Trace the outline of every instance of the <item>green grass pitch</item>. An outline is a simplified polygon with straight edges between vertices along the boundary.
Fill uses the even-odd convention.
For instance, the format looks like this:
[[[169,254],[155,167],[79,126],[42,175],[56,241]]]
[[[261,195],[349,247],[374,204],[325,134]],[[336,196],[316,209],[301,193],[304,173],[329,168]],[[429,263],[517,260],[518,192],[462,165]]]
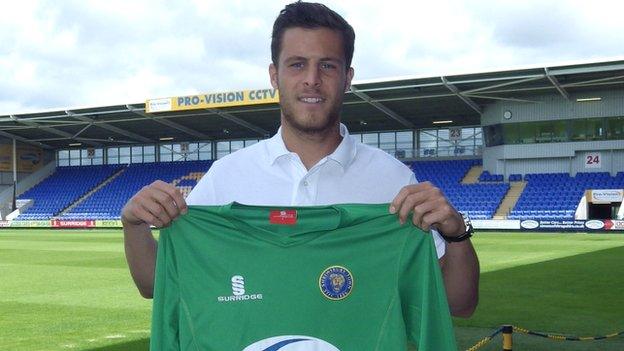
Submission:
[[[7,230],[0,230],[0,350],[96,350],[101,351],[148,350],[151,301],[141,298],[131,281],[123,254],[121,230]],[[467,320],[454,320],[460,349],[466,349],[501,325],[507,323],[538,331],[584,336],[607,334],[624,330],[624,234],[515,234],[479,233],[473,240],[481,261],[481,287],[480,304],[474,316]],[[514,334],[514,350],[624,350],[624,337],[600,341],[582,342],[556,341]],[[479,350],[502,350],[502,344],[499,336]]]

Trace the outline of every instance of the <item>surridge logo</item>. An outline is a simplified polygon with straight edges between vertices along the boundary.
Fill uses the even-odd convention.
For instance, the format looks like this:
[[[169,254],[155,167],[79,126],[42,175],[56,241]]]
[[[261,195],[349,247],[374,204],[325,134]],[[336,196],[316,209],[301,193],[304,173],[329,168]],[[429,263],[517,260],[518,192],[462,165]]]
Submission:
[[[240,275],[235,275],[231,277],[232,296],[218,296],[217,298],[218,302],[231,302],[253,300],[262,300],[263,298],[262,294],[246,294],[244,277]]]
[[[245,294],[244,283],[244,277],[237,275],[236,275],[231,278],[233,295],[239,296]]]

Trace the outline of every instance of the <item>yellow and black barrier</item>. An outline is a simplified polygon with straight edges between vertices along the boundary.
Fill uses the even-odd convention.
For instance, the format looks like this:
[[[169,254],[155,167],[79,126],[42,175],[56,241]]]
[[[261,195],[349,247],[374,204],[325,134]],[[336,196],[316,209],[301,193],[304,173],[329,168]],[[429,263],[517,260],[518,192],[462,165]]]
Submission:
[[[499,334],[503,334],[503,351],[512,351],[513,345],[513,332],[518,333],[546,338],[557,341],[591,341],[600,340],[622,336],[624,335],[624,331],[598,336],[586,336],[582,337],[576,336],[569,336],[561,334],[543,333],[515,326],[505,325],[496,330],[490,335],[481,340],[466,351],[475,351],[482,347]]]
[[[482,339],[473,346],[470,348],[466,350],[468,351],[475,351],[482,347],[503,331],[503,327],[501,327],[488,336]]]

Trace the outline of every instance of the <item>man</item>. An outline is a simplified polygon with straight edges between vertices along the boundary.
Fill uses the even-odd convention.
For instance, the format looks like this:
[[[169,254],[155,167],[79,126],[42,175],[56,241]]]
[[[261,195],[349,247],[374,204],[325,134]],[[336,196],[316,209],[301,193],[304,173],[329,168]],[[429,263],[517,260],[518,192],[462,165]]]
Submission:
[[[351,67],[355,35],[351,26],[339,15],[321,4],[296,2],[283,9],[274,24],[271,44],[272,56],[269,72],[272,86],[280,90],[281,128],[274,137],[227,156],[216,162],[189,195],[186,202],[176,188],[159,180],[145,187],[130,199],[122,211],[126,255],[133,278],[143,297],[152,298],[157,243],[151,234],[150,225],[165,227],[186,211],[188,205],[222,205],[233,201],[253,205],[317,205],[343,203],[391,203],[389,209],[403,223],[409,219],[425,231],[435,228],[449,241],[466,238],[466,226],[462,217],[449,203],[440,190],[428,182],[417,184],[413,173],[400,162],[381,151],[356,142],[340,122],[340,114],[344,93],[349,90],[354,71]],[[476,254],[469,239],[446,244],[434,233],[451,313],[456,316],[469,317],[477,305],[479,268]]]

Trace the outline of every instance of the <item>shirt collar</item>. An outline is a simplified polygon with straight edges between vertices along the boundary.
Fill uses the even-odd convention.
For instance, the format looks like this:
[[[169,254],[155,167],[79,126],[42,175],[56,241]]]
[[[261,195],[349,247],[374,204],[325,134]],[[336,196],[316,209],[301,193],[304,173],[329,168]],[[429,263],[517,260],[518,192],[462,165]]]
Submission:
[[[340,123],[340,133],[343,139],[334,152],[327,156],[327,158],[336,162],[341,165],[345,170],[355,157],[356,149],[356,142],[354,138],[350,136],[347,128],[344,124]],[[290,152],[286,147],[283,140],[281,131],[282,131],[281,125],[280,127],[275,135],[267,141],[267,155],[269,164],[273,165],[279,157],[291,154]]]

